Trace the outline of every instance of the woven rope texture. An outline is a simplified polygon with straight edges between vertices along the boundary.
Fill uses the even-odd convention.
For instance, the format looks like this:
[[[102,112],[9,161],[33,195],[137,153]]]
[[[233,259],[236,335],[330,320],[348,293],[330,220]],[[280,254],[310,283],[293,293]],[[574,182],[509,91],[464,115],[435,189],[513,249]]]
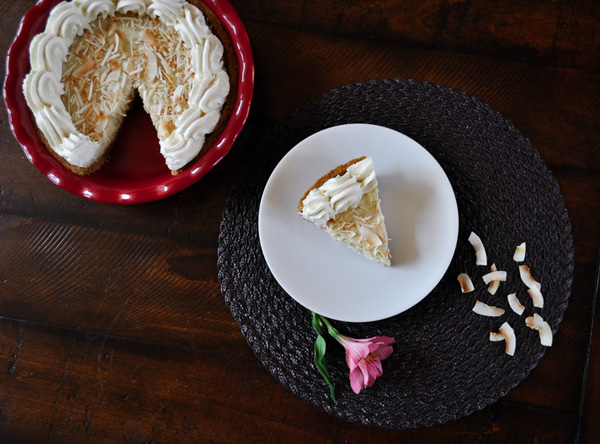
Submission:
[[[495,402],[528,375],[545,352],[536,332],[528,328],[523,320],[535,311],[512,258],[516,245],[527,241],[526,263],[542,286],[546,307],[537,310],[556,332],[567,305],[573,277],[573,246],[570,222],[558,184],[542,158],[525,137],[501,114],[472,96],[440,85],[404,79],[391,79],[352,84],[330,91],[303,106],[248,149],[247,168],[233,189],[224,212],[219,243],[219,277],[224,298],[248,342],[262,364],[287,388],[310,404],[346,421],[372,426],[397,429],[423,427],[460,418]],[[395,317],[372,323],[334,323],[339,331],[359,339],[383,334],[396,338],[393,355],[383,362],[383,376],[371,387],[357,395],[351,392],[343,347],[327,338],[327,364],[336,384],[337,406],[329,399],[329,391],[313,363],[313,346],[316,335],[311,326],[311,314],[282,290],[269,271],[260,248],[257,225],[259,204],[267,179],[281,158],[301,140],[325,128],[347,123],[368,123],[389,127],[414,139],[434,156],[448,176],[457,197],[460,228],[457,248],[449,269],[435,289],[419,305]],[[488,294],[481,278],[490,268],[476,266],[474,250],[467,240],[471,231],[478,233],[486,246],[489,262],[508,272],[508,278],[495,295]],[[496,331],[505,320],[513,326],[518,341],[515,356],[505,355],[503,343],[489,342],[489,331]],[[486,318],[471,312],[476,299],[507,309],[502,318]],[[471,294],[461,294],[457,279],[460,272],[468,272],[478,289]],[[521,317],[511,311],[505,298],[509,292],[515,292],[527,308]],[[314,177],[323,173],[315,168]]]

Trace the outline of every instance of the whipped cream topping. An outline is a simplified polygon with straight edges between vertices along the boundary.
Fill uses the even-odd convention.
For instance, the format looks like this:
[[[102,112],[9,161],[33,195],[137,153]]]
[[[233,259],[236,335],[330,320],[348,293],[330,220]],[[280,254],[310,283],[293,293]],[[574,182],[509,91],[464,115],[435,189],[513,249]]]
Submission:
[[[322,227],[331,219],[350,208],[356,206],[364,195],[376,187],[377,182],[372,158],[368,157],[348,167],[346,173],[327,180],[324,184],[317,188],[312,189],[303,201],[302,217]]]
[[[32,74],[38,71],[49,71],[54,73],[60,78],[62,70],[62,66],[67,57],[69,42],[63,38],[52,34],[42,33],[35,36],[32,40],[30,47],[30,61],[32,70]]]
[[[117,11],[118,11],[124,14],[131,13],[142,15],[146,13],[146,0],[118,0],[116,7]]]
[[[201,11],[184,0],[74,0],[60,3],[50,12],[45,31],[33,39],[30,48],[31,71],[26,77],[23,85],[25,97],[38,127],[54,151],[76,167],[87,168],[102,156],[116,132],[132,93],[126,92],[137,88],[158,132],[160,148],[170,170],[180,170],[200,153],[206,135],[214,130],[230,87],[229,78],[223,66],[223,45],[210,30]],[[88,56],[89,66],[71,60],[70,47],[87,36],[95,37],[102,25],[99,21],[109,18],[117,24],[110,30],[115,39],[89,49],[105,56],[95,61],[92,54]],[[176,49],[177,54],[162,54],[157,48],[156,26],[148,26],[148,20],[160,21],[177,37],[166,50]],[[92,126],[88,118],[95,118]],[[112,95],[106,96],[107,88]]]

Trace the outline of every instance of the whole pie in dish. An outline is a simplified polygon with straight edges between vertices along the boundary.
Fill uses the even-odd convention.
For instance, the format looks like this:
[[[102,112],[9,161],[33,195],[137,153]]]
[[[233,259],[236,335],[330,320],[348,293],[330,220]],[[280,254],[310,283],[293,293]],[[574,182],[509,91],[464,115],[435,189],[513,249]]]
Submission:
[[[383,265],[390,266],[391,260],[388,238],[380,203],[378,186],[372,158],[368,157],[361,157],[350,161],[335,168],[315,182],[305,193],[298,203],[298,211],[307,220],[314,223],[329,234],[335,241],[342,241],[352,249],[370,259]]]
[[[237,78],[235,60],[229,39],[221,23],[203,3],[195,0],[75,0],[59,3],[50,13],[45,30],[32,39],[30,50],[31,69],[23,84],[25,98],[32,114],[40,137],[53,156],[74,173],[84,175],[93,173],[108,161],[111,147],[134,100],[138,94],[156,129],[161,151],[167,167],[176,174],[201,155],[219,136],[231,111],[236,86],[230,81]]]

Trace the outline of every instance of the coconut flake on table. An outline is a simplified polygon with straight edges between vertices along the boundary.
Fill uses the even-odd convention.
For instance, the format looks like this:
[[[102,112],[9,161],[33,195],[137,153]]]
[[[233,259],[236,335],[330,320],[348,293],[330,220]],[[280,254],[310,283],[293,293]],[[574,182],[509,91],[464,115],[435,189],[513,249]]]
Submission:
[[[534,279],[531,274],[530,268],[526,265],[520,265],[519,267],[519,271],[522,282],[529,288],[535,286],[539,289],[541,289],[541,284]]]
[[[496,279],[491,281],[489,286],[488,288],[488,292],[493,295],[496,293],[498,289],[501,281]],[[490,268],[492,273],[497,271],[499,271],[498,270],[495,264],[492,264]]]
[[[480,315],[491,317],[497,317],[501,316],[505,313],[504,309],[489,305],[478,300],[477,300],[474,307],[473,307],[472,311]]]
[[[503,335],[501,333],[497,332],[490,332],[489,340],[492,342],[497,342],[504,341],[505,339]]]
[[[521,303],[518,298],[517,299],[516,293],[512,293],[507,296],[507,297],[509,305],[514,312],[519,315],[520,315],[524,312],[525,308]]]
[[[506,281],[507,273],[506,271],[500,271],[496,270],[498,271],[493,271],[484,275],[482,277],[485,283],[488,284],[493,281]]]
[[[463,293],[468,293],[474,291],[474,287],[470,278],[466,273],[460,273],[458,277],[458,281],[461,287],[462,294]]]
[[[534,315],[529,317],[525,320],[527,326],[533,329],[538,330],[541,344],[548,347],[552,346],[553,338],[552,332],[550,327],[548,323],[538,314],[534,312]]]
[[[472,231],[468,239],[472,245],[475,250],[476,258],[476,265],[487,265],[487,257],[485,249],[483,244],[479,236]]]
[[[525,260],[526,248],[526,243],[524,242],[517,246],[515,252],[513,256],[513,260],[516,262],[522,262]]]
[[[534,285],[530,288],[529,288],[528,292],[532,299],[534,307],[541,308],[543,308],[544,304],[544,299],[542,294],[538,287]]]
[[[516,349],[516,337],[513,328],[505,321],[501,326],[499,330],[500,334],[504,337],[506,342],[505,353],[511,356],[513,356]]]

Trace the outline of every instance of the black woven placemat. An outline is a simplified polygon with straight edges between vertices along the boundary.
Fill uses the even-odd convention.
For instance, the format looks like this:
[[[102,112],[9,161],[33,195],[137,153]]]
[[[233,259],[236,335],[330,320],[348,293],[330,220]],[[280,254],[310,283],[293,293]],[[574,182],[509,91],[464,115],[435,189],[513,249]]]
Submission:
[[[495,402],[528,375],[546,350],[539,343],[538,333],[526,327],[524,319],[535,311],[512,258],[516,245],[527,241],[526,263],[542,286],[546,307],[536,310],[549,322],[555,334],[566,308],[573,278],[573,245],[569,218],[558,185],[541,156],[511,122],[489,106],[467,94],[436,84],[395,78],[348,85],[324,94],[301,108],[248,150],[247,164],[228,201],[222,221],[218,255],[219,278],[225,300],[260,362],[286,387],[307,402],[348,422],[394,429],[422,427],[459,418]],[[311,313],[287,295],[273,278],[262,255],[257,228],[259,202],[268,177],[281,158],[301,140],[322,129],[345,123],[370,123],[392,128],[416,140],[436,158],[448,176],[457,197],[460,217],[459,240],[453,261],[441,282],[421,303],[404,313],[382,321],[360,324],[335,322],[341,332],[357,338],[385,335],[395,337],[394,354],[383,362],[383,375],[374,385],[357,395],[351,392],[343,347],[328,339],[328,366],[335,383],[339,403],[335,405],[329,397],[329,390],[313,364],[313,346],[316,334],[311,328]],[[474,250],[467,240],[471,231],[478,233],[486,246],[489,262],[508,272],[508,279],[492,297],[480,277],[490,269],[475,265]],[[505,320],[513,326],[518,341],[515,356],[505,355],[503,343],[489,342],[489,331],[496,331]],[[499,318],[484,317],[471,312],[476,299],[506,308],[506,314]],[[460,272],[470,273],[477,291],[462,295],[456,278]],[[505,296],[514,291],[527,308],[521,317],[510,311]],[[314,177],[323,174],[316,165]]]

